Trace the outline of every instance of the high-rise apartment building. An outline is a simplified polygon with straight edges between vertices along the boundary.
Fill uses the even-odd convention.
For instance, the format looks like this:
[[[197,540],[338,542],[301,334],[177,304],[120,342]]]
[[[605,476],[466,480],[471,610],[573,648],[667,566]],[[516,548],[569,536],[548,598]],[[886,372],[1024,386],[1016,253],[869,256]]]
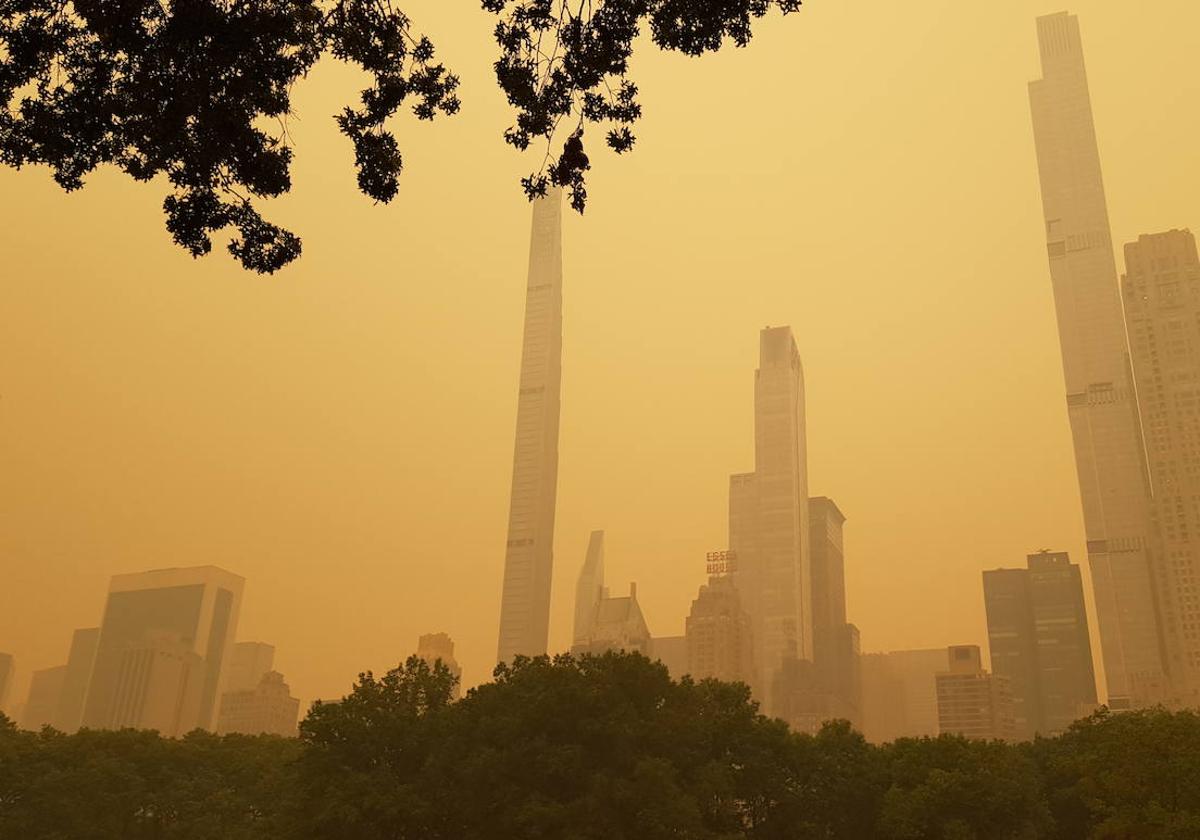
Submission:
[[[419,638],[416,655],[432,666],[439,661],[444,665],[455,678],[456,682],[451,697],[456,700],[461,696],[462,684],[461,686],[462,669],[455,657],[455,644],[451,637],[445,633],[422,634]]]
[[[1096,704],[1095,679],[1080,568],[1064,553],[1041,552],[1027,557],[1027,568],[984,571],[983,579],[992,673],[1009,679],[1013,703],[1014,730],[1017,738],[1030,739],[1037,733],[1048,736],[1063,732],[1073,721],[1088,714]]]
[[[242,691],[251,691],[259,685],[263,676],[274,668],[275,646],[259,642],[236,642],[233,647],[229,661],[224,672],[224,688],[225,692]]]
[[[606,594],[605,583],[604,548],[604,530],[595,530],[590,535],[585,560],[577,580],[576,588],[573,633],[573,643],[586,642],[591,632],[591,624],[595,617],[597,605]]]
[[[1164,683],[1155,598],[1151,583],[1153,532],[1149,514],[1149,494],[1135,392],[1128,362],[1125,329],[1078,19],[1063,12],[1037,19],[1043,78],[1031,83],[1029,89],[1043,202],[1045,232],[1062,355],[1068,413],[1073,439],[1109,701],[1114,707],[1138,706],[1161,699]]]
[[[936,675],[949,669],[949,656],[946,648],[937,648],[862,654],[860,659],[861,681],[861,717],[864,736],[873,743],[887,743],[903,737],[937,736],[939,730],[936,685]]]
[[[740,559],[735,581],[751,617],[759,677],[757,683],[770,712],[774,684],[788,661],[813,659],[813,639],[808,533],[807,461],[803,373],[800,358],[790,326],[761,330],[759,366],[755,376],[755,473],[732,476],[730,487],[730,547]]]
[[[212,566],[164,569],[112,577],[83,713],[82,726],[102,729],[127,727],[157,729],[165,735],[182,734],[196,728],[213,729],[222,685],[222,670],[231,657],[244,584],[243,578]]]
[[[557,481],[561,383],[562,291],[561,192],[555,188],[534,203],[513,466],[497,658],[504,663],[519,654],[534,656],[547,653]]]
[[[53,721],[53,726],[60,731],[70,734],[78,730],[81,724],[88,688],[93,670],[100,631],[100,628],[82,628],[74,631],[69,652],[58,706]]]
[[[686,620],[687,672],[696,679],[711,678],[728,682],[742,682],[752,686],[756,677],[751,623],[732,576],[728,574],[714,574],[709,577],[708,583],[702,586]]]
[[[1183,705],[1200,706],[1200,484],[1200,265],[1194,236],[1184,229],[1144,236],[1125,246],[1126,273],[1122,282],[1127,327],[1153,491],[1153,508],[1160,539],[1155,578],[1164,644],[1174,700]]]
[[[296,736],[300,700],[291,696],[289,687],[280,673],[272,670],[264,673],[255,688],[230,691],[223,694],[218,717],[217,730],[219,734],[239,733],[250,735],[268,734],[289,737]]]
[[[937,708],[940,734],[955,734],[982,740],[1015,740],[1015,733],[1010,682],[1006,677],[990,674],[982,668],[979,646],[961,645],[948,648],[949,670],[936,675]]]

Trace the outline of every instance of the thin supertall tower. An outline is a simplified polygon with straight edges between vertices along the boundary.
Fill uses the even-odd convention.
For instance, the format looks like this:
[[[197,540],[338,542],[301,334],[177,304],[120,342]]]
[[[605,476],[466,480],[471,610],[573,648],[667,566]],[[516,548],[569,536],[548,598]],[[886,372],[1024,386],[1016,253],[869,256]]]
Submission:
[[[1044,209],[1046,240],[1057,316],[1069,419],[1072,433],[1109,700],[1114,707],[1145,705],[1158,699],[1164,683],[1151,565],[1153,545],[1144,449],[1130,364],[1096,136],[1077,17],[1062,13],[1037,19],[1043,78],[1030,84],[1030,98]]]
[[[545,197],[534,202],[512,479],[498,645],[498,661],[509,662],[518,654],[533,656],[547,653],[557,480],[561,385],[562,295],[561,192],[552,188]]]

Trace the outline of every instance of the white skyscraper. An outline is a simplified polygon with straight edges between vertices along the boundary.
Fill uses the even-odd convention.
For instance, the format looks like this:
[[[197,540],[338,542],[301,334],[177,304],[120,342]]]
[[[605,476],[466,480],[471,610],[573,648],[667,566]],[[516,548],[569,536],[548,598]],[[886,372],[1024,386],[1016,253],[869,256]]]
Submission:
[[[557,479],[561,381],[562,302],[561,192],[553,188],[546,197],[534,202],[513,468],[497,659],[505,663],[518,654],[536,656],[547,652]]]
[[[786,661],[813,658],[811,583],[808,538],[808,501],[804,382],[800,358],[790,327],[766,328],[760,333],[760,360],[755,380],[755,472],[730,477],[730,546],[739,560],[736,581],[752,621],[756,664],[760,671],[759,685],[769,710],[774,683]]]
[[[1155,601],[1151,583],[1152,536],[1144,453],[1129,359],[1101,169],[1077,17],[1063,13],[1040,18],[1037,23],[1043,78],[1029,85],[1045,219],[1045,231],[1059,330],[1068,409],[1083,507],[1088,552],[1110,703],[1117,706],[1146,704],[1160,698],[1164,683]]]

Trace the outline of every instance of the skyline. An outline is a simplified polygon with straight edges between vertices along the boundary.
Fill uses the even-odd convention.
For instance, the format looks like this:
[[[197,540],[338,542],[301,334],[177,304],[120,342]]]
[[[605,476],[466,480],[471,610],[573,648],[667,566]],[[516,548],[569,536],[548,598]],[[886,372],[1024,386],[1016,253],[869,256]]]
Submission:
[[[20,671],[56,664],[69,641],[69,628],[98,623],[89,581],[110,572],[135,570],[155,565],[185,565],[206,555],[250,579],[250,637],[271,638],[296,661],[281,668],[306,697],[323,695],[346,683],[346,672],[361,667],[357,661],[341,668],[322,666],[302,676],[296,665],[315,650],[318,658],[353,647],[369,665],[379,661],[386,649],[404,652],[415,631],[447,629],[472,658],[464,662],[469,683],[486,678],[498,580],[494,556],[502,532],[504,438],[510,434],[515,356],[511,293],[520,283],[518,248],[501,243],[494,252],[506,255],[491,277],[476,278],[476,285],[495,287],[496,297],[467,305],[468,312],[501,321],[485,338],[484,377],[495,376],[476,398],[488,409],[478,423],[431,437],[443,451],[454,434],[473,429],[479,437],[461,452],[468,464],[448,468],[429,496],[438,504],[462,499],[479,523],[479,537],[451,534],[452,520],[422,515],[422,500],[387,487],[426,489],[430,467],[447,468],[411,446],[392,443],[380,449],[382,427],[438,431],[413,407],[394,370],[364,374],[373,352],[399,365],[420,358],[400,334],[410,320],[432,317],[441,332],[455,326],[448,298],[437,299],[423,309],[407,299],[411,282],[428,289],[430,280],[402,271],[384,281],[395,286],[391,298],[417,309],[411,313],[401,306],[385,306],[377,317],[343,301],[331,311],[321,306],[339,298],[329,297],[302,274],[269,283],[249,282],[217,266],[192,263],[172,252],[160,261],[185,282],[174,286],[175,276],[134,275],[135,282],[115,283],[102,272],[127,265],[108,254],[96,266],[95,283],[78,277],[50,278],[50,290],[77,292],[77,297],[39,305],[41,293],[23,280],[4,284],[3,330],[17,344],[17,380],[10,362],[1,362],[0,419],[8,440],[29,432],[35,418],[49,416],[45,440],[65,444],[65,458],[73,454],[83,466],[81,486],[66,483],[53,505],[44,485],[30,481],[42,452],[4,451],[21,487],[0,489],[4,507],[16,511],[21,530],[0,535],[0,547],[9,556],[29,559],[10,591],[25,601],[47,586],[39,568],[49,575],[80,567],[83,574],[69,576],[62,603],[49,606],[59,631],[49,627],[25,644],[13,623],[0,624],[0,633],[16,648]],[[943,339],[966,338],[960,328],[943,328],[935,324],[942,305],[938,294],[951,294],[963,275],[931,270],[928,294],[913,299],[886,295],[876,301],[862,301],[862,283],[876,292],[889,291],[877,274],[882,263],[846,261],[835,245],[793,251],[765,242],[766,235],[812,222],[810,208],[799,206],[788,222],[751,215],[766,231],[749,242],[766,249],[768,256],[798,257],[787,280],[795,288],[781,297],[739,276],[734,287],[754,299],[753,305],[718,294],[721,320],[711,311],[696,312],[684,327],[666,329],[673,297],[696,291],[696,281],[669,282],[705,259],[738,274],[745,266],[766,266],[761,248],[722,250],[732,232],[702,227],[687,234],[662,219],[642,234],[633,223],[624,242],[663,244],[662,226],[673,233],[662,253],[639,253],[640,266],[624,280],[620,250],[610,255],[596,249],[605,231],[624,230],[614,215],[631,211],[631,194],[618,181],[633,181],[606,162],[598,166],[597,178],[612,179],[583,219],[570,219],[567,250],[572,279],[580,275],[578,302],[568,309],[567,364],[570,367],[563,419],[574,418],[569,435],[564,435],[564,498],[573,497],[558,536],[557,555],[570,561],[557,575],[552,636],[560,643],[569,632],[573,565],[590,530],[604,528],[611,544],[612,580],[635,580],[653,630],[665,636],[681,628],[686,602],[672,593],[704,582],[697,560],[722,541],[722,476],[751,462],[745,372],[752,366],[745,337],[766,323],[794,323],[808,377],[813,493],[836,497],[855,527],[848,532],[847,584],[851,618],[863,626],[864,650],[936,646],[946,639],[983,643],[982,606],[974,596],[942,616],[895,617],[886,607],[888,597],[914,596],[939,571],[947,572],[963,591],[977,592],[978,570],[1017,563],[1022,556],[1044,545],[1083,557],[1036,208],[1032,214],[1013,214],[1011,228],[1022,233],[981,230],[972,244],[985,244],[982,256],[1009,249],[1022,255],[1018,262],[1032,268],[1018,278],[1021,286],[965,304],[967,316],[993,315],[979,326],[991,338],[998,323],[1009,329],[1026,327],[1041,338],[993,346],[1001,357],[1007,351],[1026,354],[1025,363],[1002,366],[996,358],[983,358],[977,348],[984,340],[965,344],[974,368],[944,376],[936,389],[927,380],[913,382],[912,369],[924,362],[946,372],[927,356],[932,347],[945,354]],[[1179,192],[1179,207],[1166,200],[1159,211],[1127,201],[1136,154],[1123,157],[1122,133],[1109,131],[1119,114],[1103,112],[1118,95],[1093,76],[1102,151],[1111,192],[1115,174],[1122,201],[1114,198],[1114,242],[1124,244],[1140,234],[1198,225],[1193,196],[1200,194],[1186,179],[1171,189]],[[45,212],[112,230],[96,217],[97,197],[64,199],[46,186],[43,172],[3,173],[4,188],[17,184],[44,197]],[[245,441],[217,417],[216,425],[188,427],[188,409],[207,395],[227,406],[248,397],[248,408],[266,415]],[[930,231],[887,281],[900,290],[944,258],[932,248],[945,247],[945,219],[931,210]],[[644,134],[650,160],[629,159],[643,181],[654,175],[654,154],[679,153],[680,144],[661,141],[672,91],[662,77]],[[1013,461],[1028,470],[1031,464],[1049,462],[1035,477],[1001,465],[1000,474],[951,493],[932,485],[979,474],[984,455],[971,452],[981,437],[1015,455]],[[98,412],[99,430],[79,429],[77,403],[43,412],[59,383],[80,383],[98,399],[117,397],[116,404]],[[135,340],[100,353],[112,367],[81,368],[97,338],[116,326],[104,327],[105,315],[129,310],[147,323],[134,326]],[[296,607],[326,600],[323,614],[350,627],[354,634],[312,643],[312,637],[287,621]],[[351,579],[365,580],[394,564],[402,575],[391,579],[391,593],[366,592],[365,585],[326,592],[311,585],[316,568],[328,564]],[[1020,105],[1025,80],[1034,77],[1035,48],[1030,43],[1030,16],[1023,17],[1013,51],[1025,60],[1006,65],[1007,89]],[[886,475],[927,465],[939,430],[945,452],[930,465],[933,481],[922,505],[895,492],[901,483]],[[825,25],[816,16],[791,30],[774,22],[751,50],[778,58],[793,37],[806,43]],[[1016,130],[1005,124],[1003,131],[1018,137],[1016,157],[1026,169],[1017,172],[1024,205],[1037,207],[1027,114],[1017,113]],[[274,365],[296,364],[299,349],[332,341],[337,364],[322,370],[319,363],[277,380],[264,375]],[[1136,63],[1113,40],[1090,38],[1089,66],[1128,70]],[[282,409],[266,410],[258,389],[265,383],[287,408],[316,414],[315,426],[281,425]],[[864,393],[888,402],[893,424],[884,431],[852,416],[861,411]],[[503,197],[488,206],[503,207],[512,219],[501,232],[508,235],[529,222],[525,203],[500,193],[512,185],[501,183],[489,195]],[[266,517],[267,533],[277,544],[246,539],[246,526],[272,493],[286,500]],[[620,331],[601,323],[613,306],[601,292],[623,305],[648,295],[656,303],[634,311]],[[193,509],[225,526],[226,536],[185,524],[184,511],[164,511],[163,505],[193,500]],[[142,459],[166,455],[200,485],[153,476]],[[104,440],[103,430],[148,433],[108,456],[87,450]],[[433,176],[412,171],[397,211],[417,213],[422,188]],[[209,347],[216,334],[204,328],[246,305],[246,314],[234,318],[229,349]],[[983,524],[1021,522],[1012,534],[988,534],[975,546],[953,539]],[[404,577],[411,562],[426,564],[452,580],[415,587]],[[108,502],[95,494],[106,466],[131,482]],[[1143,161],[1144,190],[1177,173],[1167,162]],[[4,217],[13,223],[8,244],[28,235],[33,243],[47,223]],[[1087,33],[1105,25],[1115,31],[1112,16],[1074,4]],[[455,400],[462,384],[425,382],[433,405]],[[897,397],[936,403],[943,415],[914,414],[896,407]],[[220,447],[189,458],[185,446],[214,431]],[[330,485],[344,495],[316,493],[316,466],[332,467]],[[730,206],[749,213],[735,197],[755,195],[761,184],[740,191],[718,170],[718,180],[736,199]],[[639,512],[653,508],[671,524],[657,537]],[[379,471],[411,471],[412,484],[379,484]],[[1185,102],[1189,79],[1163,72],[1161,76]],[[310,448],[314,430],[332,432],[326,456]],[[468,581],[468,606],[454,608],[449,589]],[[286,298],[283,340],[274,335],[278,298]],[[989,509],[1001,487],[1011,496],[1025,496],[1023,503],[1000,500],[1001,513]],[[318,525],[341,534],[339,538],[298,521],[302,515],[323,514]],[[130,195],[156,213],[153,198],[121,187],[110,194]],[[817,177],[803,170],[804,158],[789,159],[789,173],[794,178]],[[647,202],[660,213],[686,199],[660,197]],[[139,358],[137,350],[169,345],[164,359]],[[678,170],[650,182],[683,190]],[[351,480],[367,476],[370,495],[381,495],[392,504],[377,504]],[[243,461],[215,468],[216,452],[240,454]],[[1006,395],[1023,394],[1018,403],[1030,417],[1002,407]],[[489,478],[481,489],[466,468],[482,465]],[[404,394],[401,404],[367,396],[385,390]],[[466,263],[442,245],[438,255],[452,267]],[[372,431],[356,445],[351,417]],[[72,324],[81,336],[73,348],[60,343]],[[613,457],[620,447],[632,447],[638,464]],[[43,391],[30,387],[34,372],[49,374]],[[173,319],[183,304],[197,303],[199,313]],[[681,166],[699,162],[701,151],[685,149]],[[251,454],[248,440],[266,441],[268,454]],[[1025,319],[1007,319],[985,311],[993,302],[1001,316],[1020,310]],[[344,414],[328,406],[332,395],[348,402]],[[1042,431],[1036,445],[1019,441],[1031,429]],[[763,203],[790,207],[797,201],[770,196]],[[697,465],[663,469],[704,452]],[[1126,29],[1130,38],[1146,37],[1153,27]],[[467,611],[477,611],[487,627],[477,631]],[[724,56],[695,66],[733,66]],[[251,375],[239,375],[234,368],[247,356]],[[707,211],[715,202],[685,189]],[[50,470],[46,482],[68,476],[63,467]],[[650,403],[644,396],[657,391],[670,396],[661,402]],[[302,269],[329,265],[318,253]],[[44,368],[26,363],[41,347]],[[347,277],[331,272],[329,286],[347,284]],[[219,498],[228,487],[247,482],[246,489]],[[366,632],[373,629],[381,640],[362,646]],[[216,386],[216,377],[232,373],[232,385]],[[341,319],[343,332],[332,331],[324,321]],[[396,498],[408,498],[411,510],[397,511]],[[890,322],[883,313],[887,306],[902,306]],[[137,398],[138,384],[161,387]],[[98,522],[108,514],[116,526],[106,531]],[[948,195],[959,198],[982,191],[975,187]],[[444,623],[428,617],[434,610],[449,614]],[[878,497],[864,487],[873,480],[881,486]],[[436,533],[435,537],[414,535],[423,525]],[[161,234],[148,222],[144,240]],[[780,115],[755,115],[779,126]],[[622,404],[628,408],[600,413],[595,409]],[[308,224],[310,242],[324,234]],[[960,262],[965,254],[953,246],[947,250]],[[348,373],[348,380],[337,383],[330,373]],[[166,546],[181,543],[178,555],[169,555]],[[100,317],[91,321],[90,305],[98,305]],[[49,266],[63,255],[41,255]],[[807,297],[833,306],[804,305]],[[743,66],[760,65],[748,52]],[[213,277],[221,278],[220,291],[210,288]],[[304,128],[316,126],[321,117],[310,117]],[[149,412],[148,420],[138,422],[137,411]],[[1177,115],[1180,136],[1187,116]],[[321,353],[298,358],[321,362]],[[902,368],[878,365],[881,357]],[[896,322],[930,314],[929,320]],[[450,362],[464,361],[450,348]],[[871,458],[894,448],[890,458]],[[905,520],[921,518],[919,530]],[[260,330],[272,337],[253,341]],[[986,275],[999,283],[1015,279]],[[383,455],[379,468],[368,459]],[[123,361],[129,373],[114,372]],[[957,469],[946,463],[965,458]],[[303,544],[316,533],[316,546]],[[974,208],[988,199],[974,196]],[[806,119],[795,126],[811,131]]]

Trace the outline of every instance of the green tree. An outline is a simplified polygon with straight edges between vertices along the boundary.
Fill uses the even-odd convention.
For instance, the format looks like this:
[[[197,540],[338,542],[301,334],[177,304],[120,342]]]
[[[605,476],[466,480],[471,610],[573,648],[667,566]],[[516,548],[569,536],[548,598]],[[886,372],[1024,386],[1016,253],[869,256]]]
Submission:
[[[1200,837],[1200,715],[1193,711],[1174,713],[1158,710],[1114,714],[1105,709],[1075,724],[1060,738],[1039,741],[1035,748],[1047,780],[1051,808],[1058,824],[1058,838],[1095,838],[1099,840],[1141,840],[1148,837],[1169,840]]]
[[[890,840],[1030,840],[1048,836],[1053,824],[1046,802],[1037,765],[1026,746],[968,740],[958,736],[943,735],[935,739],[902,739],[882,749],[891,781],[883,798],[876,836]]]
[[[235,228],[229,250],[248,270],[274,272],[301,254],[298,236],[265,220],[254,201],[288,192],[293,152],[286,127],[293,85],[325,55],[363,68],[373,82],[334,118],[353,146],[359,189],[377,202],[393,200],[404,161],[388,120],[406,106],[420,121],[459,111],[458,78],[435,60],[435,48],[389,0],[0,0],[0,162],[11,166],[46,164],[64,190],[78,189],[97,166],[110,163],[141,182],[163,175],[172,188],[163,205],[173,240],[197,257],[211,252],[213,232]],[[543,195],[550,183],[570,189],[572,205],[582,213],[586,200],[584,131],[590,124],[604,132],[607,145],[620,154],[633,146],[632,126],[641,115],[636,86],[627,74],[635,38],[645,28],[658,48],[696,55],[720,49],[726,41],[742,47],[751,39],[751,22],[776,7],[786,14],[798,10],[800,0],[479,0],[496,17],[496,78],[517,115],[504,140],[522,151],[535,142],[547,143],[544,165],[522,181],[528,196]]]

